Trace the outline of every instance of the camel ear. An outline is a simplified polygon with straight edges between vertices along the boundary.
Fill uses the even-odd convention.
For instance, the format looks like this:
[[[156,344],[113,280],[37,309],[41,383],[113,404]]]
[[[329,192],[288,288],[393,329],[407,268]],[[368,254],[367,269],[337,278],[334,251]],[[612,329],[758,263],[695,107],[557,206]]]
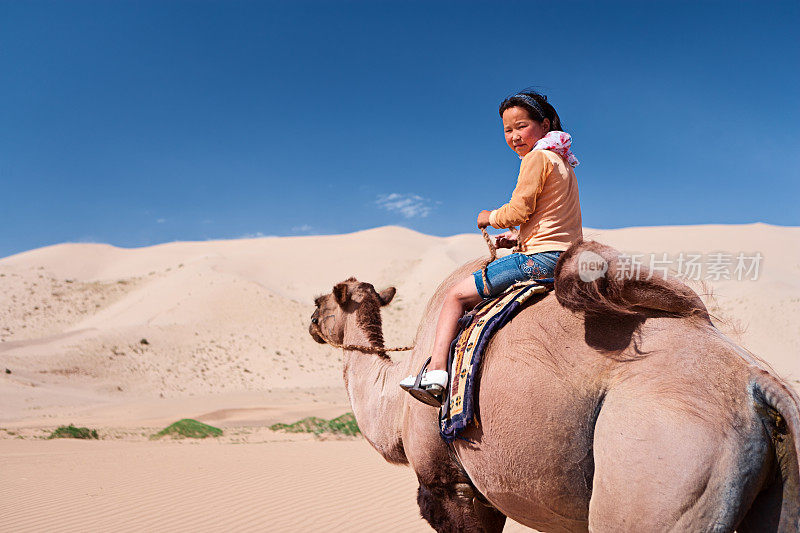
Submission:
[[[396,293],[396,287],[388,287],[379,293],[379,296],[382,306],[388,305],[392,300]]]
[[[340,306],[345,306],[349,299],[349,294],[348,287],[347,283],[342,282],[334,286],[333,290],[333,294],[336,301]]]

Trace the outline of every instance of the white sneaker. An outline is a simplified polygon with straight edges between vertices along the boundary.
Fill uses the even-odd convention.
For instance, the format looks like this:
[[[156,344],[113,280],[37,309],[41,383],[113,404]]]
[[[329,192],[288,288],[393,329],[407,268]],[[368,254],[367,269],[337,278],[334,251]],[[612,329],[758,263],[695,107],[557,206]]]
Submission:
[[[420,385],[423,388],[432,388],[445,389],[448,382],[448,372],[444,370],[428,370],[423,375]],[[413,387],[416,381],[417,376],[411,375],[401,381],[400,385],[403,389],[407,390]]]

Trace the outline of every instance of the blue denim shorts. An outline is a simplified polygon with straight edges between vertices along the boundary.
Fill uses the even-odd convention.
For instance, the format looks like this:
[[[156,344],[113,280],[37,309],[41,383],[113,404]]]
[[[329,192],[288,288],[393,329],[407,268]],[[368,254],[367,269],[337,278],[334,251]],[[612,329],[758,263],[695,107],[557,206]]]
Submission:
[[[484,299],[497,296],[515,283],[535,279],[551,278],[554,274],[554,270],[561,251],[549,251],[529,255],[520,253],[513,253],[505,257],[496,260],[487,266],[487,275],[489,290],[484,287],[482,270],[475,271],[473,275],[478,293]]]

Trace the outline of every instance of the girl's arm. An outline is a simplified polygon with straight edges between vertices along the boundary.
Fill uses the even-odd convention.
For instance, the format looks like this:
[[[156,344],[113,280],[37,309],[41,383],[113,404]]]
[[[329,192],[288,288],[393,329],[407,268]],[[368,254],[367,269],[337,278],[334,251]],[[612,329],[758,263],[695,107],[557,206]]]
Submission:
[[[508,203],[491,212],[488,217],[488,224],[496,228],[511,228],[525,222],[534,212],[537,198],[543,187],[546,178],[553,169],[553,165],[540,149],[530,152],[523,158],[520,169],[517,184]]]
[[[485,228],[490,225],[490,211],[486,210],[482,210],[478,215],[477,220],[477,226],[481,229]]]
[[[518,231],[512,229],[496,236],[495,237],[495,246],[498,248],[512,248],[518,244]]]
[[[518,231],[514,228],[499,235],[495,236],[495,246],[498,248],[512,248],[518,244]],[[489,219],[490,211],[484,210],[479,213],[477,222],[478,228],[486,228],[489,224]]]

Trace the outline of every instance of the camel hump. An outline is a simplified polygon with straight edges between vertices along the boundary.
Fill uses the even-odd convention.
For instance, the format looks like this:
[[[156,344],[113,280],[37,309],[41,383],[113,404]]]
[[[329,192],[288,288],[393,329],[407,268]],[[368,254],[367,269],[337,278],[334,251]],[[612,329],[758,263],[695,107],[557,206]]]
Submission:
[[[708,312],[700,297],[689,287],[679,280],[659,273],[652,273],[645,264],[632,269],[630,257],[611,247],[595,241],[579,240],[561,255],[555,269],[555,294],[561,305],[573,311],[582,311],[589,314],[618,315],[645,315],[648,310],[686,317],[695,315],[708,320]]]

